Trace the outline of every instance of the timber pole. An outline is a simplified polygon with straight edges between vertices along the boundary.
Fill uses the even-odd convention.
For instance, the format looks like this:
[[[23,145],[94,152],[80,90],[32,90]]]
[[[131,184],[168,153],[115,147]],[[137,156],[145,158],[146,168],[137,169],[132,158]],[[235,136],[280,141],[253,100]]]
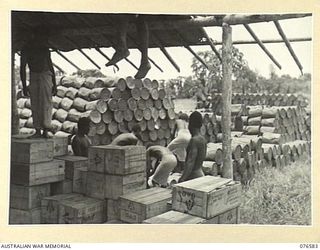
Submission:
[[[222,144],[223,156],[223,160],[222,177],[227,178],[233,179],[232,159],[231,142],[231,107],[232,85],[232,29],[230,25],[224,22],[222,26],[223,31],[222,36],[222,72],[223,76],[222,87],[222,98],[223,102],[222,113],[222,131],[223,137]]]
[[[15,54],[12,49],[11,56],[11,103],[12,107],[11,124],[11,133],[12,135],[19,134],[19,118],[17,105],[16,92],[16,85],[15,80],[16,82],[15,75]]]

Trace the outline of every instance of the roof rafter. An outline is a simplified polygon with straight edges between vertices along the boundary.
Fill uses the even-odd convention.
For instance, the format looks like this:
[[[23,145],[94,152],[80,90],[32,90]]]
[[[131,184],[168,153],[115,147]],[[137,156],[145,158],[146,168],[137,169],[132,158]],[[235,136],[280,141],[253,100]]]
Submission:
[[[254,32],[248,24],[243,24],[244,26],[253,38],[261,48],[273,62],[279,69],[283,68],[281,66],[269,51],[264,45]]]
[[[293,49],[284,32],[279,22],[278,21],[274,21],[274,23],[278,31],[290,53],[294,60],[300,70],[301,74],[303,74],[303,68],[298,58]]]

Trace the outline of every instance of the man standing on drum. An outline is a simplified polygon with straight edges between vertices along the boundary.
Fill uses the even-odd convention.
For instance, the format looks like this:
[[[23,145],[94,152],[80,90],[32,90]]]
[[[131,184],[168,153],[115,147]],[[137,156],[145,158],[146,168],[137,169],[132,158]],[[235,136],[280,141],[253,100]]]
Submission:
[[[39,137],[49,138],[48,132],[51,128],[52,112],[52,95],[56,95],[57,91],[55,75],[47,41],[47,35],[45,32],[44,28],[37,28],[34,32],[32,37],[23,48],[21,52],[20,75],[23,87],[23,93],[26,97],[30,95],[33,123],[36,133],[30,137],[35,138],[41,138]],[[27,88],[26,81],[26,67],[27,63],[30,71],[30,84]],[[41,129],[44,132],[41,134]]]

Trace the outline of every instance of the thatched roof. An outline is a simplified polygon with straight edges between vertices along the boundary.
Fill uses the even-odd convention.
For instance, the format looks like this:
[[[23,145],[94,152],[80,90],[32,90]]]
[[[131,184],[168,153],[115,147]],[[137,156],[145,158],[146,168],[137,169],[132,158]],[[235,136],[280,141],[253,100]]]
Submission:
[[[68,51],[80,48],[111,47],[116,43],[117,25],[116,26],[117,19],[116,15],[93,13],[64,13],[42,12],[28,12],[14,11],[12,15],[13,49],[16,51],[20,50],[24,43],[28,39],[28,35],[35,28],[40,25],[50,33],[50,37],[49,41],[52,47],[62,51]],[[200,27],[187,28],[178,30],[173,29],[151,30],[150,35],[149,47],[152,48],[163,46],[165,47],[178,46],[185,44],[195,45],[200,44],[204,37],[203,33]],[[190,15],[146,15],[147,21],[171,21],[192,19]],[[137,48],[139,40],[137,34],[134,23],[130,23],[132,24],[128,30],[128,48]],[[132,22],[136,16],[132,13]]]

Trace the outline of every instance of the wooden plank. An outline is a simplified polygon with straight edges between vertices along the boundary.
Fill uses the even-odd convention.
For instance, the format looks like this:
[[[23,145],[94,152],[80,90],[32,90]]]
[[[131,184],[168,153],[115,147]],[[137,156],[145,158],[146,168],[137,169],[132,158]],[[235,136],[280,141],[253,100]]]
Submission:
[[[53,159],[54,145],[52,140],[40,139],[32,139],[12,137],[11,146],[11,159],[12,163],[22,163],[27,164],[45,162],[51,161]]]
[[[68,138],[66,137],[53,137],[53,155],[54,157],[58,156],[67,155],[68,153]]]
[[[65,176],[65,165],[63,161],[59,160],[52,160],[54,161],[30,164],[12,163],[11,168],[11,183],[20,185],[31,186],[49,183],[56,182],[64,180]]]
[[[34,208],[30,210],[24,210],[12,208],[10,208],[9,211],[9,224],[41,224],[41,208]]]
[[[42,206],[41,205],[41,200],[42,198],[50,195],[50,184],[44,184],[35,186],[31,186],[31,187],[12,184],[10,186],[10,207],[13,208],[17,209],[28,210]]]
[[[103,146],[96,146],[89,148],[89,171],[95,171],[101,173],[111,174],[124,175],[135,173],[142,172],[146,170],[146,151],[145,147],[141,146],[113,146],[105,145]]]
[[[58,182],[52,183],[50,184],[51,188],[51,195],[55,195],[64,194],[72,193],[73,191],[73,181],[68,179],[65,179],[65,180]]]
[[[87,176],[87,180],[86,195],[94,198],[103,199],[107,198],[110,199],[117,199],[124,194],[128,194],[140,190],[146,189],[146,173],[144,172],[136,173],[122,176],[118,175],[106,175],[102,173],[92,172],[88,171]]]
[[[118,198],[117,200],[111,199],[107,199],[107,220],[109,221],[120,220],[120,201]]]

